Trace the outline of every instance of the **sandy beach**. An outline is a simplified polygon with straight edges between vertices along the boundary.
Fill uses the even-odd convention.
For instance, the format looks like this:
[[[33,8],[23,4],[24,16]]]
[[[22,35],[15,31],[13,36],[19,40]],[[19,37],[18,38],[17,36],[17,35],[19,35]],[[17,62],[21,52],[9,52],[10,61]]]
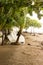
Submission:
[[[25,39],[26,39],[26,43],[23,45],[8,45],[0,46],[0,65],[43,65],[43,45],[40,43],[43,42],[43,35],[38,35],[34,36],[27,33],[24,33]]]

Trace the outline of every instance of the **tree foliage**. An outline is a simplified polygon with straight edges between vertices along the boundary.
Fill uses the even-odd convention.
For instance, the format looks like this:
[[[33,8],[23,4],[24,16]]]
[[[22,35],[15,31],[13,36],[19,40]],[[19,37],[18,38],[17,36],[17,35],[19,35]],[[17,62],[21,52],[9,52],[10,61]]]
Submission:
[[[38,13],[38,17],[40,18],[41,17],[40,10],[43,10],[43,2],[38,0],[38,1],[37,0],[0,0],[0,29],[1,29],[5,27],[6,28],[7,27],[8,28],[8,27],[11,27],[14,22],[13,21],[15,18],[16,15],[18,15],[17,12],[19,11],[20,15],[23,15],[23,11],[20,12],[20,9],[24,7],[28,7],[28,11],[29,13],[32,14],[33,9],[36,13]],[[34,5],[32,5],[32,1],[34,1],[35,4]],[[9,22],[10,22],[11,25],[9,25]],[[10,21],[12,21],[12,25]],[[7,27],[7,24],[8,24],[8,27]],[[3,24],[1,24],[3,22]],[[5,26],[6,23],[6,26]],[[4,25],[2,26],[2,25]],[[1,28],[1,27],[3,27]],[[13,19],[13,20],[12,19]],[[9,21],[9,22],[8,21]]]
[[[41,1],[33,0],[0,0],[0,30],[9,29],[13,26],[18,26],[20,28],[20,32],[23,31],[21,30],[27,26],[25,25],[28,25],[26,21],[25,15],[26,15],[27,11],[28,9],[28,11],[31,15],[33,10],[38,13],[38,17],[40,18],[41,14],[40,15],[40,10],[42,10],[43,8],[43,2]],[[33,5],[32,6],[32,1],[34,1],[35,4]],[[27,9],[25,11],[25,6]],[[37,24],[35,23],[34,23],[35,25]],[[20,36],[20,35],[19,34],[19,36]]]
[[[27,27],[31,26],[40,28],[41,26],[41,22],[40,24],[37,20],[33,19],[27,17],[27,21],[26,19],[27,23],[26,27]]]

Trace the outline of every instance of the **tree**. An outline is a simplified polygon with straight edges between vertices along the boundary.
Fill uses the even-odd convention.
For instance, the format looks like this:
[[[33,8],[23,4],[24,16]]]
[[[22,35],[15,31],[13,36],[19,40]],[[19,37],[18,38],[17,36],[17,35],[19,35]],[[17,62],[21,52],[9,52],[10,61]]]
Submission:
[[[17,20],[19,25],[21,25],[23,23],[22,21],[21,24],[19,24],[19,21],[22,20],[20,21],[24,20],[24,16],[23,18],[24,14],[23,13],[22,11],[22,8],[27,7],[28,7],[28,11],[31,15],[33,10],[38,13],[39,19],[41,15],[40,14],[40,10],[42,10],[43,8],[43,2],[41,1],[42,2],[35,0],[33,0],[35,4],[33,6],[32,4],[32,0],[0,0],[0,18],[1,22],[0,23],[1,23],[0,28],[0,30],[9,29],[10,28],[11,30],[12,24],[13,22],[15,26],[16,24],[17,26]],[[25,20],[25,22],[21,27],[23,26],[24,27],[26,22]],[[20,17],[22,14],[23,16],[21,17]],[[19,12],[19,14],[16,13]],[[20,11],[21,9],[21,13]],[[9,25],[10,23],[10,27]],[[17,15],[16,16],[16,14],[17,14]],[[3,25],[3,26],[2,27],[2,25]],[[9,28],[8,29],[8,27],[9,27]],[[20,19],[19,19],[19,18],[20,18]]]
[[[20,8],[20,10],[18,12],[17,10],[14,17],[15,21],[14,20],[15,26],[16,26],[20,29],[19,30],[17,34],[18,37],[17,38],[16,42],[13,44],[17,44],[20,36],[22,33],[22,31],[26,26],[27,28],[26,23],[27,25],[26,19],[26,15],[28,11],[27,12],[27,7],[23,7],[25,8]]]
[[[41,24],[37,21],[36,20],[33,20],[29,18],[27,19],[26,15],[29,12],[27,11],[27,7],[23,8],[20,9],[20,11],[18,11],[15,13],[15,17],[14,18],[15,18],[15,26],[19,27],[19,30],[17,34],[18,35],[18,37],[15,43],[16,45],[18,43],[18,41],[21,34],[22,34],[22,31],[24,28],[28,28],[29,26],[34,26],[34,27],[41,27]],[[22,12],[22,13],[21,12]],[[20,14],[21,13],[21,14]]]
[[[27,23],[30,23],[26,25],[29,26],[32,28],[31,31],[32,34],[32,29],[35,28],[35,27],[40,28],[41,26],[41,22],[40,24],[37,20],[29,18],[28,16],[27,19]]]
[[[41,26],[41,25],[37,20],[33,19],[28,19],[29,23],[29,26],[37,27],[40,28]]]
[[[7,39],[7,35],[8,35],[10,31],[9,31],[14,25],[14,23],[12,17],[6,16],[7,15],[3,13],[3,16],[1,13],[0,20],[0,29],[2,32],[3,33],[2,38],[2,46],[4,42],[3,39],[4,34],[5,35],[5,39],[4,37],[5,41]],[[7,31],[8,31],[8,32],[7,33]]]
[[[34,29],[35,27],[40,28],[41,26],[41,22],[40,24],[37,20],[33,20],[30,22],[30,26],[34,27],[33,28],[33,34],[35,37]]]

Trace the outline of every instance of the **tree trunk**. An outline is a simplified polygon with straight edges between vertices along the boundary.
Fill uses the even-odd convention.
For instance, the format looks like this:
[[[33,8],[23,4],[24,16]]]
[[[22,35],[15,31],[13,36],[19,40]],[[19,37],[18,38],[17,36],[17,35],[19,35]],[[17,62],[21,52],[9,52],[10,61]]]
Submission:
[[[2,36],[2,41],[1,45],[3,45],[4,44],[3,35]]]
[[[18,36],[16,42],[13,44],[18,44],[19,38],[21,34],[21,29],[20,29],[17,35]]]
[[[4,45],[4,30],[0,30],[2,31],[2,41],[1,45]]]
[[[7,33],[5,29],[5,39],[7,39]]]
[[[4,39],[4,43],[5,45],[8,41],[8,38],[7,37],[8,33],[6,29],[5,31],[5,35],[4,33],[5,37]]]
[[[10,34],[10,30],[8,28],[8,36]]]
[[[6,30],[2,30],[2,34],[3,32],[2,37],[2,44],[0,45],[4,45],[5,44],[7,39],[7,35]],[[5,36],[5,37],[4,38],[4,36]]]

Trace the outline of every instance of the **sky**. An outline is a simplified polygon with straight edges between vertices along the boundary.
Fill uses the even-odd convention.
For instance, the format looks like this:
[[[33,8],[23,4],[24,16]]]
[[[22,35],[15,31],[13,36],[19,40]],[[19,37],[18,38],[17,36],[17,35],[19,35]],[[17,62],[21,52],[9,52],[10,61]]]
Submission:
[[[42,26],[41,28],[34,28],[34,29],[32,27],[29,27],[28,30],[26,31],[31,32],[31,30],[32,30],[32,32],[34,31],[34,32],[36,32],[36,33],[43,33],[43,17],[42,16],[40,20],[38,19],[37,14],[34,11],[32,12],[32,16],[29,15],[29,14],[26,15],[26,17],[30,17],[32,19],[38,20],[38,22],[40,22]],[[40,12],[40,13],[43,13],[43,11]],[[32,29],[33,29],[33,30]]]

